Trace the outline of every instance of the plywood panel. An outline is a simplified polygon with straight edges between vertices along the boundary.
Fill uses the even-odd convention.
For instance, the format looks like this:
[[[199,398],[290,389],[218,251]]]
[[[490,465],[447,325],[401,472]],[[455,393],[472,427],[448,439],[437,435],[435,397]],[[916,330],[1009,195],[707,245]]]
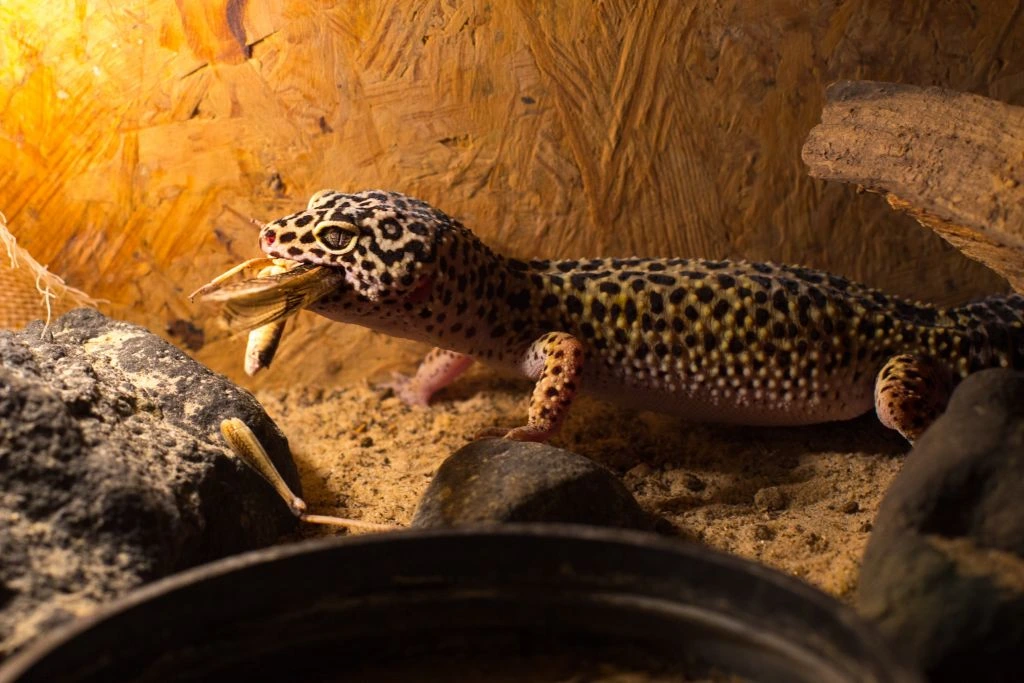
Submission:
[[[982,3],[784,0],[545,2],[350,2],[143,0],[125,3],[15,0],[0,6],[0,204],[21,244],[71,284],[109,301],[107,310],[170,336],[217,369],[241,378],[241,340],[230,340],[183,295],[232,263],[255,254],[255,230],[243,217],[269,219],[300,207],[315,189],[387,187],[421,196],[464,220],[495,246],[521,256],[620,255],[689,255],[787,260],[831,269],[905,294],[950,302],[1002,287],[1001,282],[871,196],[809,179],[800,158],[800,146],[820,115],[825,83],[838,78],[870,78],[966,90],[1024,104],[1024,27],[1016,0]],[[277,365],[260,382],[344,381],[405,360],[412,347],[303,317],[285,340]]]

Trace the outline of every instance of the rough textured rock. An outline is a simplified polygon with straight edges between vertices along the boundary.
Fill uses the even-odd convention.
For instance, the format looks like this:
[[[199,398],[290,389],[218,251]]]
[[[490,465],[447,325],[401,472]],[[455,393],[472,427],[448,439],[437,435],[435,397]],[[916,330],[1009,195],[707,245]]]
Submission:
[[[829,86],[821,123],[812,130],[802,152],[812,177],[854,183],[884,194],[892,207],[904,210],[973,259],[978,260],[1005,277],[1017,292],[1024,292],[1024,167],[1017,162],[1024,154],[1024,107],[1015,107],[999,101],[949,89],[867,81],[843,81]]]
[[[998,369],[977,373],[963,382],[954,394],[947,411],[919,440],[883,502],[865,554],[858,596],[859,610],[876,621],[900,647],[909,650],[934,681],[1019,680],[1024,649],[1024,515],[1020,514],[1024,491],[1024,374]]]
[[[93,310],[77,309],[57,320],[47,331],[37,323],[18,333],[0,330],[0,659],[38,634],[136,586],[197,563],[272,542],[294,527],[295,519],[267,485],[241,463],[228,456],[218,431],[221,418],[236,416],[244,419],[261,439],[291,485],[299,485],[284,437],[252,396],[139,326],[111,320]]]
[[[542,444],[487,439],[469,443],[444,461],[420,501],[412,522],[412,527],[438,527],[480,522],[567,522],[619,527],[650,528],[651,521],[617,477],[610,471],[585,457],[566,450]]]

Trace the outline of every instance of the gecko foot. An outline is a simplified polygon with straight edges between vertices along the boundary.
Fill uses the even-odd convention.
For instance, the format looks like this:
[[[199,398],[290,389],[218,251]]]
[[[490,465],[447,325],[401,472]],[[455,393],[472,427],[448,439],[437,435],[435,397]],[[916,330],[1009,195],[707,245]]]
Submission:
[[[544,443],[553,436],[556,430],[543,428],[535,426],[526,425],[509,429],[511,428],[496,427],[483,430],[474,435],[473,440],[478,440],[486,438],[502,438],[510,440],[537,442]]]
[[[432,393],[413,381],[413,378],[398,372],[394,372],[389,380],[379,383],[378,387],[384,389],[390,389],[405,405],[413,407],[424,407],[428,406]]]
[[[412,377],[408,377],[400,373],[393,373],[391,381],[382,383],[382,387],[391,388],[400,399],[409,406],[427,406],[432,395],[452,382],[472,364],[473,360],[471,356],[435,347],[429,352]]]

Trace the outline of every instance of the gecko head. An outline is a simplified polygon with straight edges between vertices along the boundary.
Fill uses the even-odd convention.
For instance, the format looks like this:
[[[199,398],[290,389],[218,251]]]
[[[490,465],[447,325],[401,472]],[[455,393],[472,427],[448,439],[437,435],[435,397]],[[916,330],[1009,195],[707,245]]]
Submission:
[[[306,209],[268,223],[261,230],[259,242],[261,248],[268,256],[336,268],[345,272],[347,282],[355,291],[373,301],[406,296],[421,289],[432,280],[437,260],[437,244],[441,234],[452,222],[446,215],[423,202],[398,193],[376,190],[347,194],[333,190],[321,190],[312,196]]]

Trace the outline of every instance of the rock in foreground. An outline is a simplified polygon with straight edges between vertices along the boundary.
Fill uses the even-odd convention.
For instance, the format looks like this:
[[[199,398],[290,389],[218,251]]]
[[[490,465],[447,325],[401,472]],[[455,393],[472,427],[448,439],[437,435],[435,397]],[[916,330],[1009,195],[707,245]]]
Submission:
[[[252,396],[141,327],[109,319],[97,312],[81,308],[66,314],[45,331],[40,323],[19,332],[0,331],[0,659],[38,635],[141,584],[201,562],[271,543],[295,526],[295,520],[270,488],[243,464],[229,457],[219,434],[220,420],[234,415],[248,422],[289,482],[297,490],[297,475],[284,437]]]
[[[899,648],[909,651],[933,681],[1020,681],[1024,634],[1024,516],[1020,502],[1024,499],[1024,374],[997,369],[980,372],[967,378],[955,392],[946,413],[920,438],[882,504],[865,554],[858,595],[859,611],[874,619]]]
[[[421,499],[412,522],[412,527],[449,527],[463,524],[493,522],[558,522],[634,528],[649,528],[652,523],[622,483],[613,473],[586,457],[544,444],[509,441],[501,439],[483,439],[466,445],[444,461]]]

